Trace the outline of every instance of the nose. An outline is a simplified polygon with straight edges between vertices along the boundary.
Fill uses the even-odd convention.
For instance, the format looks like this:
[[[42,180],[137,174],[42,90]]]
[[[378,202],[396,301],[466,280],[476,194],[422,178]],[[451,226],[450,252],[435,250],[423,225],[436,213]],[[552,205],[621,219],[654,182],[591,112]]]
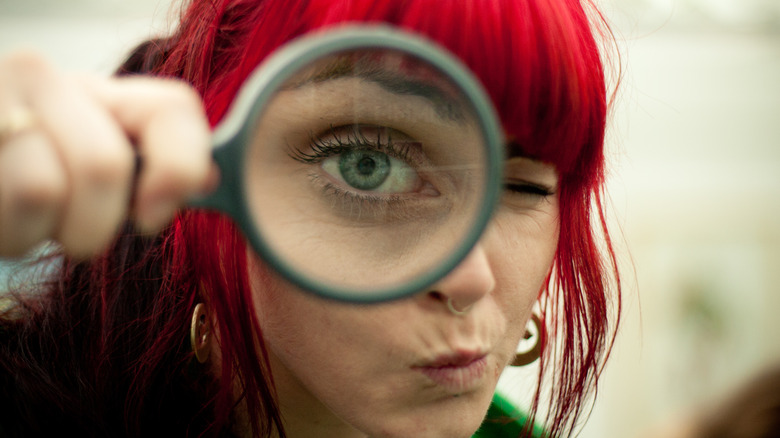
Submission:
[[[458,266],[446,276],[433,285],[427,293],[427,297],[441,302],[442,306],[451,306],[450,310],[454,313],[464,312],[489,293],[496,287],[496,281],[485,250],[481,243],[478,243]]]

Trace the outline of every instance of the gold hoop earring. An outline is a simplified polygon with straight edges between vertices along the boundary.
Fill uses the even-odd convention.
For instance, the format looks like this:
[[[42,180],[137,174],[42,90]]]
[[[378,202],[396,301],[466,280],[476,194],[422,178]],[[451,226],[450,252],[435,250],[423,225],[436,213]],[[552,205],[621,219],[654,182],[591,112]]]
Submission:
[[[522,343],[533,338],[533,343],[530,348],[526,348],[522,351],[517,352],[511,366],[524,366],[532,363],[541,357],[541,334],[542,327],[540,319],[537,315],[532,314],[528,324],[533,326],[533,331],[527,328]]]
[[[190,338],[191,346],[196,358],[199,363],[205,363],[209,357],[211,344],[210,343],[210,323],[207,316],[206,305],[203,303],[198,303],[193,312],[190,331]]]

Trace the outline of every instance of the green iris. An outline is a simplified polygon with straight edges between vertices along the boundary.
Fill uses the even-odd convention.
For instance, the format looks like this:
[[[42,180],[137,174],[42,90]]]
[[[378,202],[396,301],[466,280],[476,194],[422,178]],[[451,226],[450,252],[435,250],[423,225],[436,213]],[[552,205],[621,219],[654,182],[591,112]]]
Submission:
[[[346,183],[355,188],[362,190],[373,190],[382,185],[389,175],[391,170],[390,160],[387,154],[376,151],[364,149],[365,150],[353,150],[342,153],[339,160],[339,169],[343,178]]]

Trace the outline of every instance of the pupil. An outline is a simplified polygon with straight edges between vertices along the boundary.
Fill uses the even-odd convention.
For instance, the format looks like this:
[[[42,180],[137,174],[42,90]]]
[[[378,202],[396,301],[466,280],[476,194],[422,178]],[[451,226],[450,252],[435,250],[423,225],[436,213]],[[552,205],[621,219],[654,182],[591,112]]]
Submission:
[[[376,167],[376,163],[374,159],[368,156],[364,156],[357,164],[357,168],[358,172],[362,175],[367,176],[371,174],[375,171]]]
[[[362,190],[374,190],[381,186],[390,174],[391,168],[390,159],[387,154],[378,151],[364,150],[355,150],[342,153],[339,162],[339,170],[346,183],[353,187]]]

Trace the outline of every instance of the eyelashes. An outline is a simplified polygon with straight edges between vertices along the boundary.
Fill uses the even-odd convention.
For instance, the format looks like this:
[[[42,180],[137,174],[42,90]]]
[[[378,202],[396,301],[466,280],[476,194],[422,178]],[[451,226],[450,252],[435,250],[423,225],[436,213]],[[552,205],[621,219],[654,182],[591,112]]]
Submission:
[[[308,152],[297,152],[294,158],[303,163],[314,165],[336,183],[342,185],[343,189],[367,195],[404,195],[413,193],[419,190],[423,181],[419,172],[422,167],[419,162],[422,158],[421,144],[407,141],[398,143],[393,141],[391,131],[386,128],[365,128],[376,130],[370,136],[364,133],[363,127],[354,125],[338,129],[331,127],[329,135],[317,137],[312,136]]]
[[[513,181],[504,183],[504,189],[510,193],[527,195],[532,196],[544,197],[545,198],[556,194],[554,188],[548,186],[522,181],[524,182],[515,182]]]
[[[309,134],[309,140],[302,149],[289,148],[288,155],[293,159],[308,166],[308,177],[314,188],[319,188],[320,197],[338,217],[362,223],[384,223],[401,221],[430,214],[436,202],[424,204],[439,193],[420,174],[424,160],[421,143],[411,141],[401,133],[396,133],[390,128],[365,125],[350,125],[339,127],[332,127],[319,135]],[[401,138],[397,143],[393,138],[394,134]]]
[[[330,157],[357,150],[374,150],[408,163],[410,162],[409,143],[402,143],[396,144],[393,140],[391,131],[387,128],[375,127],[376,133],[370,136],[364,132],[366,127],[359,125],[351,125],[337,128],[331,125],[328,131],[320,135],[309,133],[310,150],[305,152],[294,148],[287,154],[292,158],[300,162],[308,164],[317,164]]]
[[[524,181],[518,181],[509,181],[504,184],[504,189],[501,204],[508,209],[517,213],[521,213],[542,208],[547,202],[551,201],[556,193],[554,188],[546,185]]]

